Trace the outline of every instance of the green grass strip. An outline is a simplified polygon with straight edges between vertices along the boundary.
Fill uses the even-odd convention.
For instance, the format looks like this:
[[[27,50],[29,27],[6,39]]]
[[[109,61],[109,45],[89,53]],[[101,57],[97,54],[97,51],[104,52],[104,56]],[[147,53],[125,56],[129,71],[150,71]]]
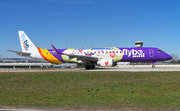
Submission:
[[[6,72],[4,73],[0,73],[0,105],[13,106],[34,106],[61,107],[67,107],[72,108],[85,107],[89,108],[93,107],[102,108],[110,107],[114,108],[127,107],[161,107],[171,107],[180,108],[180,72],[28,72],[24,73],[14,72]]]

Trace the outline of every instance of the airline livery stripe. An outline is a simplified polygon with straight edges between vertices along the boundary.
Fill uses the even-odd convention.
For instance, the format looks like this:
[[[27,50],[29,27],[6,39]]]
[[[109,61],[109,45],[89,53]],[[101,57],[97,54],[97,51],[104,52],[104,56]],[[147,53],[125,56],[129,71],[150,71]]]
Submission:
[[[42,49],[38,47],[37,47],[40,54],[44,59],[50,62],[57,63],[63,63],[51,54],[50,53],[47,49]]]
[[[50,62],[43,54],[40,48],[36,46],[36,48],[37,48],[39,53],[46,61]]]

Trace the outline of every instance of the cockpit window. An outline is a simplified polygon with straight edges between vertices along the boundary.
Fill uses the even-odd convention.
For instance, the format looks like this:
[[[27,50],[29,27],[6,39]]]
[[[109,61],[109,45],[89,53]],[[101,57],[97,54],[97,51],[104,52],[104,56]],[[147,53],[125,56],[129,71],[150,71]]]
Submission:
[[[165,52],[162,50],[158,50],[158,53]]]

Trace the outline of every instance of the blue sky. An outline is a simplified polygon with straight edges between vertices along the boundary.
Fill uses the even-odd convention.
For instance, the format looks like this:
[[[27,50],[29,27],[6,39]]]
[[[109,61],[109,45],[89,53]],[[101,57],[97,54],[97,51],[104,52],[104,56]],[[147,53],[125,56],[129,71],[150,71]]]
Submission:
[[[8,49],[12,50],[21,51],[21,49],[18,34],[18,30],[23,30],[28,35],[35,45],[42,48],[51,49],[50,43],[52,44],[57,48],[66,48],[66,42],[68,48],[87,48],[94,47],[92,48],[109,47],[115,47],[113,46],[122,47],[134,47],[134,41],[140,40],[144,42],[144,47],[156,47],[161,49],[170,54],[174,53],[180,56],[180,0],[0,0],[0,54],[2,58],[9,57],[7,58],[22,57],[7,51]]]

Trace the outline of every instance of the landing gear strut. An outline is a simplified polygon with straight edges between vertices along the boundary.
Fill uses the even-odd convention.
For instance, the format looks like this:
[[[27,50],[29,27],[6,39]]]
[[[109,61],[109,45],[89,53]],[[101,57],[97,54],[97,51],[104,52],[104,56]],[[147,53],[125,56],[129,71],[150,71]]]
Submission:
[[[91,69],[95,69],[95,65],[86,65],[85,68],[87,70]]]
[[[155,68],[155,66],[156,65],[152,64],[152,68]]]

